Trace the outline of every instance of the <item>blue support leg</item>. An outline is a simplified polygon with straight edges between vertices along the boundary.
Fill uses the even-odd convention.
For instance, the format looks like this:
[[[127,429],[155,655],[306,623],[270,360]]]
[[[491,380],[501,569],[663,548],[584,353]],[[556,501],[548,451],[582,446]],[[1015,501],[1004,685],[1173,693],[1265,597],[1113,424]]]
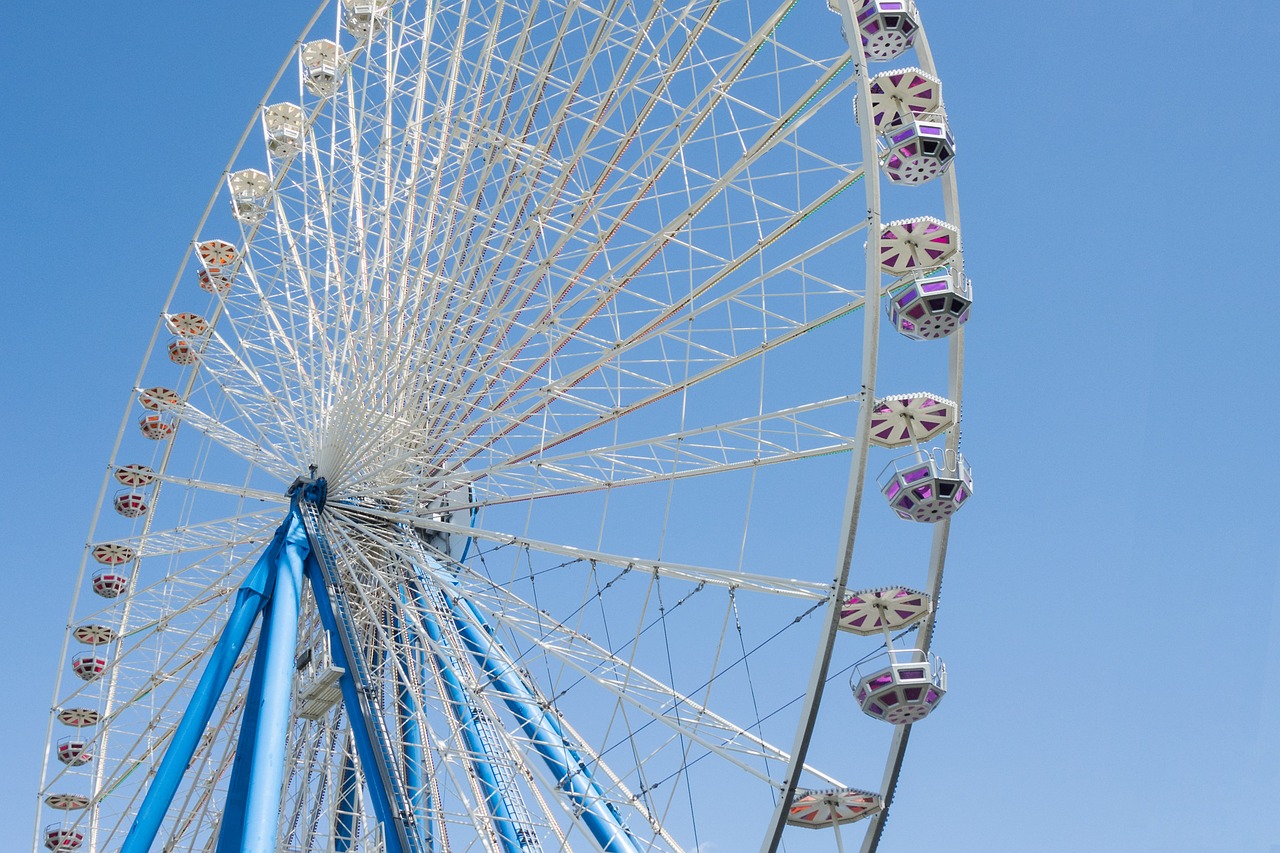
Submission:
[[[240,732],[223,814],[218,830],[218,840],[215,853],[240,853],[243,843],[245,805],[251,764],[257,738],[258,718],[256,711],[261,702],[262,686],[265,675],[265,655],[256,653],[240,726]],[[268,604],[264,611],[264,621],[259,633],[259,649],[266,644],[270,624]]]
[[[167,811],[189,765],[259,612],[270,598],[275,578],[273,568],[284,534],[283,526],[239,588],[234,607],[178,726],[168,746],[121,849],[121,853],[146,853],[152,845]]]
[[[557,718],[544,708],[502,646],[493,638],[482,615],[474,605],[456,593],[446,596],[458,631],[469,651],[495,687],[495,691],[507,706],[562,789],[580,812],[580,819],[600,847],[607,853],[639,853],[640,847],[613,806],[608,801],[583,760],[571,747]]]
[[[416,671],[422,673],[425,667],[421,643],[411,642],[410,647],[417,650],[411,655],[399,651],[398,658],[404,677],[399,679],[398,687],[397,706],[400,721],[400,732],[404,747],[404,760],[406,783],[411,806],[421,827],[425,850],[429,851],[434,848],[430,814],[431,804],[429,784],[429,773],[422,729],[418,719],[418,706],[408,674]],[[416,640],[415,633],[406,619],[400,626],[407,636]],[[400,596],[402,604],[407,606],[407,597],[402,586]]]
[[[430,795],[427,784],[426,754],[424,749],[421,728],[416,717],[416,706],[410,686],[403,683],[398,686],[398,702],[401,719],[401,733],[406,780],[411,806],[421,828],[425,849],[429,851],[433,846],[430,825]]]
[[[298,625],[301,603],[303,564],[310,551],[309,539],[300,517],[295,510],[291,515],[279,555],[277,578],[268,615],[270,625],[265,632],[266,646],[259,645],[258,656],[265,657],[264,678],[259,707],[252,709],[258,721],[245,805],[243,853],[274,853],[279,830],[280,808],[285,775]]]

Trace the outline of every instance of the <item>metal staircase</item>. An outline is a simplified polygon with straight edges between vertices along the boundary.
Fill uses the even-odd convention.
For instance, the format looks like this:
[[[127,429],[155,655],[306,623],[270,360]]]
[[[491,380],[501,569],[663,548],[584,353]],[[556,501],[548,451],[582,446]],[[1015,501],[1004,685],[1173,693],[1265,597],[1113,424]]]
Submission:
[[[337,573],[339,559],[329,542],[320,510],[316,503],[305,498],[298,502],[308,534],[337,618],[339,638],[360,698],[359,714],[349,708],[349,715],[353,725],[361,723],[367,728],[376,752],[376,768],[368,768],[380,776],[397,812],[395,828],[406,853],[429,853],[416,826],[416,819],[399,772],[392,739],[376,701],[377,695],[363,654],[347,597],[346,590]]]

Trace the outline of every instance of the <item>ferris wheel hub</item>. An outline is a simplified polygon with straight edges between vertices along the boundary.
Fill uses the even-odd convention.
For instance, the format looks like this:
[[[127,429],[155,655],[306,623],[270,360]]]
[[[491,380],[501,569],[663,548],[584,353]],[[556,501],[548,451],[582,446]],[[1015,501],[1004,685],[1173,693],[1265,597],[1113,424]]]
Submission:
[[[315,505],[318,512],[323,510],[328,496],[328,480],[323,476],[317,476],[318,466],[311,463],[307,475],[300,475],[291,483],[286,492],[295,502],[301,500]]]

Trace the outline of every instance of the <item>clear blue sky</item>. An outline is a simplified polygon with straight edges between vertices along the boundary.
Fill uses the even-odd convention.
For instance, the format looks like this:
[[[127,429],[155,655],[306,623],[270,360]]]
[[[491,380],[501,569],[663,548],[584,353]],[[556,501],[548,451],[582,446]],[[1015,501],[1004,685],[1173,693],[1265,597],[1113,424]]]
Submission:
[[[1280,590],[1275,458],[1268,427],[1280,422],[1280,339],[1271,325],[1277,190],[1274,50],[1280,33],[1280,4],[1256,0],[1218,7],[1178,0],[1126,4],[920,1],[944,82],[957,141],[967,258],[980,301],[970,328],[964,446],[977,465],[979,499],[956,521],[937,642],[952,672],[947,706],[916,729],[884,849],[979,851],[1280,851]],[[198,4],[33,4],[9,13],[0,89],[2,401],[7,482],[1,493],[4,543],[0,726],[8,742],[0,785],[0,847],[26,849],[61,629],[102,470],[148,336],[188,237],[231,149],[312,3],[222,1]]]

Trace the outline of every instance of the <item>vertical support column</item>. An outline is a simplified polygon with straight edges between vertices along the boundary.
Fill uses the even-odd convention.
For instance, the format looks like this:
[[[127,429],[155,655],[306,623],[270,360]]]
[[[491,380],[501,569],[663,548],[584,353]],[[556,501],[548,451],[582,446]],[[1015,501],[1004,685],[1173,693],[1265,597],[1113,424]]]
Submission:
[[[284,535],[283,525],[240,587],[234,607],[179,724],[168,746],[121,849],[121,853],[147,853],[154,842],[160,826],[195,752],[258,614],[272,595],[275,563]]]
[[[353,745],[349,736],[343,748],[343,756],[340,768],[338,792],[338,799],[334,832],[336,853],[347,853],[355,846],[356,836],[356,810],[358,791],[358,778],[352,752]]]
[[[265,648],[260,646],[258,654],[263,660],[264,677],[258,708],[246,708],[245,714],[257,716],[257,730],[250,767],[244,815],[244,841],[242,849],[246,853],[273,853],[276,849],[290,722],[298,623],[301,603],[303,564],[311,549],[305,527],[295,509],[290,515],[277,566],[275,588],[264,624]]]

